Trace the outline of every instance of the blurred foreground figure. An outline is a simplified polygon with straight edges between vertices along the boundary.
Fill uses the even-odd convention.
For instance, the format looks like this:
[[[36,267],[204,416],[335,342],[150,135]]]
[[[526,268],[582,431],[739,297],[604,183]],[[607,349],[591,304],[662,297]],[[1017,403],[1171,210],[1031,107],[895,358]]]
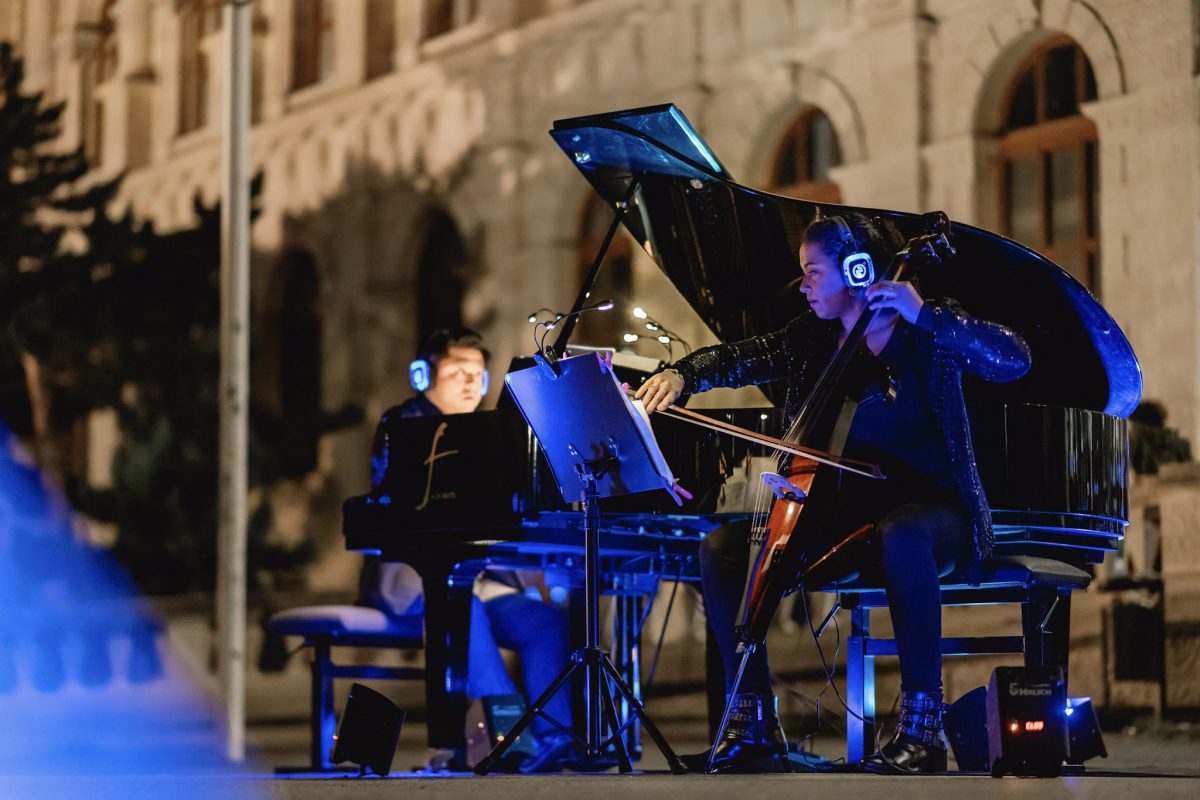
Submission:
[[[162,794],[183,800],[214,795],[197,777],[229,773],[213,699],[176,660],[159,652],[165,639],[162,621],[106,550],[79,541],[66,500],[40,474],[17,439],[0,422],[0,717],[7,723],[0,728],[0,796],[30,798],[77,796],[127,798],[161,784]],[[257,797],[252,787],[240,786],[222,792],[233,798]]]

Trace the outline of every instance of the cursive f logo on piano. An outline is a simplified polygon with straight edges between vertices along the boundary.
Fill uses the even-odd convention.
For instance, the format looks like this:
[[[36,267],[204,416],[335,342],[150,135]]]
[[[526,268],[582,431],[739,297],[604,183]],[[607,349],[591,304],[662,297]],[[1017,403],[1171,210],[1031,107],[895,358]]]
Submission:
[[[415,511],[422,511],[429,503],[435,464],[438,460],[458,453],[457,449],[439,453],[437,450],[439,442],[447,427],[447,422],[442,422],[437,428],[433,437],[430,452],[424,463],[428,467],[426,487],[422,501],[415,507]]]

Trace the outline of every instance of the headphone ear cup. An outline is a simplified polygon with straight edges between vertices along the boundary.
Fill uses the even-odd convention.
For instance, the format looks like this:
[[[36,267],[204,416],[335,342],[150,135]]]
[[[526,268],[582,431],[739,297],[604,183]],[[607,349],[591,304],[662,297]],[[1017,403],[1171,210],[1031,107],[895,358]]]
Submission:
[[[874,263],[869,254],[861,252],[852,252],[843,259],[841,266],[843,278],[848,288],[859,289],[871,285],[875,279]]]
[[[430,388],[431,384],[432,369],[430,363],[426,359],[418,358],[410,363],[409,368],[410,383],[415,391],[423,392]]]
[[[838,260],[845,285],[852,290],[867,287],[875,281],[875,273],[873,261],[868,253],[861,251],[846,220],[839,216],[835,216],[827,218],[837,228],[841,245],[838,254]]]

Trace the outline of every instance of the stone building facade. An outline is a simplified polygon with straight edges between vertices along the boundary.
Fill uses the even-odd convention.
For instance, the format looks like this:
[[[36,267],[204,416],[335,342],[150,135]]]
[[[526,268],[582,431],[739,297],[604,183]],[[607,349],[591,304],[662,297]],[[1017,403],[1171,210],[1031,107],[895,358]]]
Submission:
[[[533,308],[569,308],[608,213],[545,133],[556,118],[669,102],[678,104],[742,184],[908,212],[943,209],[957,220],[1008,233],[1064,263],[1098,296],[1127,334],[1144,367],[1145,397],[1161,401],[1184,436],[1200,441],[1200,2],[1187,0],[255,0],[252,164],[266,176],[261,217],[254,226],[253,335],[259,343],[253,392],[280,407],[298,401],[283,377],[298,360],[319,364],[312,401],[329,410],[351,401],[366,407],[368,423],[320,441],[312,475],[279,488],[284,528],[320,539],[328,555],[313,572],[314,585],[348,585],[356,560],[340,551],[338,502],[366,489],[371,420],[409,393],[406,368],[423,332],[457,318],[484,331],[500,366],[530,348],[527,318]],[[62,146],[85,145],[99,177],[127,172],[122,200],[164,229],[190,224],[193,194],[215,200],[220,184],[221,0],[0,0],[0,38],[16,40],[27,61],[29,84],[68,104]],[[713,341],[643,253],[618,242],[610,285],[620,300],[643,306],[695,345]],[[627,323],[623,320],[581,334],[611,345]],[[288,325],[307,325],[320,333],[297,349]],[[712,398],[712,403],[759,402],[753,393]],[[656,341],[636,343],[647,356],[664,353]],[[96,423],[94,448],[105,448],[104,425]]]

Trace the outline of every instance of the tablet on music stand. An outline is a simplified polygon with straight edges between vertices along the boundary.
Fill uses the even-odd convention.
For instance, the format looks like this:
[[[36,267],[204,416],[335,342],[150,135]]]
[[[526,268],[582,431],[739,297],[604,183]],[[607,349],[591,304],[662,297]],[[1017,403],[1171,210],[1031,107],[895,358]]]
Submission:
[[[644,408],[626,394],[608,364],[598,354],[590,353],[558,361],[554,366],[543,362],[534,367],[507,375],[505,381],[519,409],[532,429],[546,455],[562,495],[567,502],[579,502],[585,489],[580,463],[596,463],[610,458],[608,468],[596,476],[598,497],[607,497],[664,488],[679,502],[673,490],[675,480],[657,444]]]

